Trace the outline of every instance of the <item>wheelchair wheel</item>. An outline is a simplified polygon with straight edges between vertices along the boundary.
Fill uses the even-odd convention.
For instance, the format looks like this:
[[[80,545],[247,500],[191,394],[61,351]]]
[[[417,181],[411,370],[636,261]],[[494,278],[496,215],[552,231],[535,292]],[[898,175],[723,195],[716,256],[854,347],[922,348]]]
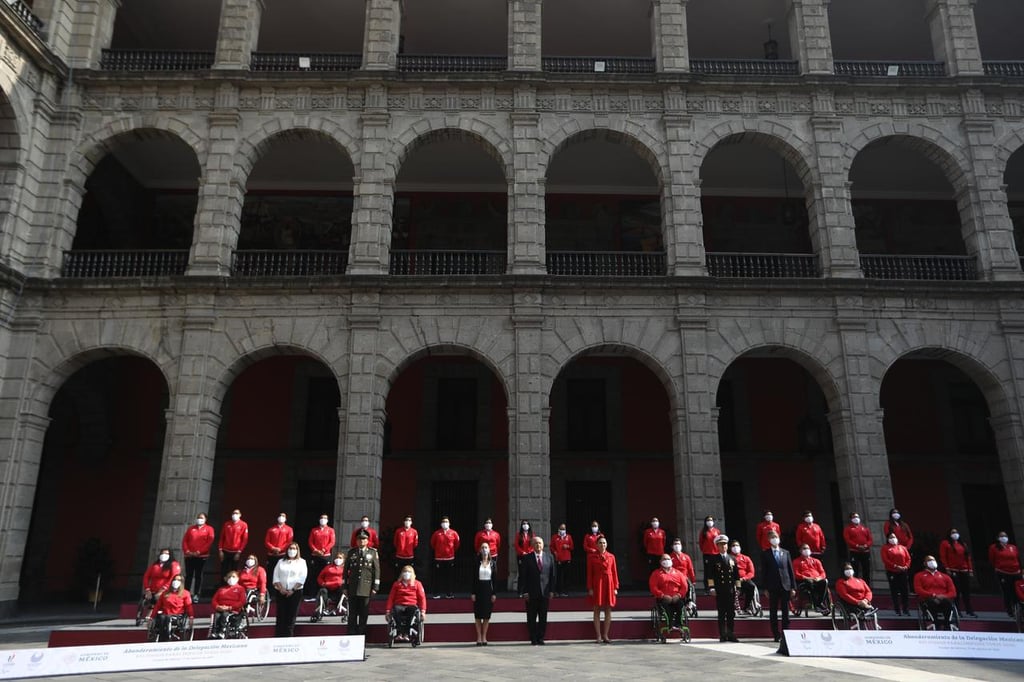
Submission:
[[[750,605],[749,604],[751,615],[756,618],[759,618],[763,616],[763,608],[759,590],[755,587],[753,598]]]
[[[667,627],[662,626],[662,611],[656,604],[651,607],[650,620],[655,639],[659,643],[665,643],[667,640]]]
[[[326,611],[326,597],[320,593],[316,599],[316,605],[313,613],[310,618],[310,623],[316,623],[322,620]]]
[[[145,613],[148,602],[144,595],[139,599],[139,600],[135,617],[135,626],[140,626],[145,618]]]
[[[931,614],[923,605],[919,605],[918,610],[918,622],[919,630],[934,630],[935,626],[934,619]]]
[[[257,598],[255,606],[255,610],[257,621],[260,622],[264,621],[268,616],[270,608],[270,599],[268,595],[261,604]]]
[[[395,623],[393,617],[388,623],[387,642],[388,648],[393,648],[398,633],[397,630],[397,623]]]
[[[335,612],[338,616],[341,623],[345,625],[348,621],[348,615],[349,611],[347,594],[342,593],[338,602],[335,608]]]
[[[425,632],[424,625],[423,621],[417,617],[417,621],[415,633],[412,638],[412,647],[418,647],[424,640],[424,636]]]
[[[681,640],[683,643],[687,643],[691,642],[691,634],[689,626],[684,626],[681,630]]]

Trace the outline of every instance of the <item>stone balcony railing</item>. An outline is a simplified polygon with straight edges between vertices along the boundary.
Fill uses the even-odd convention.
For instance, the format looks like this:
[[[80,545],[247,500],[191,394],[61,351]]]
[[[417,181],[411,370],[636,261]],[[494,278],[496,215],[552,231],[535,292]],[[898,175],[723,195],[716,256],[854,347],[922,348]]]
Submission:
[[[312,277],[344,274],[347,264],[348,253],[344,250],[240,250],[235,252],[232,267],[232,275],[242,277]]]
[[[27,26],[38,35],[42,35],[44,25],[43,21],[36,16],[28,5],[21,0],[0,0]]]
[[[945,62],[923,61],[875,61],[853,60],[836,60],[834,64],[835,75],[840,76],[863,77],[900,77],[923,78],[940,78],[946,76]]]
[[[873,255],[860,255],[861,268],[865,279],[969,281],[978,279],[975,257],[965,256],[905,255]]]
[[[601,277],[662,277],[666,275],[666,258],[664,252],[610,251],[592,251],[588,252],[570,251],[548,251],[546,257],[547,273],[554,276]]]
[[[797,61],[787,60],[738,59],[690,59],[690,70],[694,73],[713,75],[743,75],[766,76],[795,75],[799,74],[799,65]]]
[[[117,71],[189,71],[202,70],[211,68],[214,62],[214,52],[147,50],[119,50],[103,49],[101,59],[100,68],[104,70]]]
[[[817,258],[814,254],[756,253],[718,253],[708,252],[706,256],[707,270],[710,276],[720,278],[816,278],[820,276]]]
[[[477,56],[457,55],[415,55],[399,54],[396,59],[397,70],[404,72],[427,73],[457,73],[461,72],[472,73],[505,71],[507,67],[507,57],[492,55]]]
[[[254,71],[275,72],[303,71],[320,72],[335,72],[357,70],[362,66],[362,54],[326,53],[281,53],[253,52],[251,55],[250,70]]]
[[[62,276],[70,278],[110,278],[175,276],[184,275],[188,265],[189,250],[71,250],[64,253]]]
[[[392,250],[390,254],[389,275],[440,275],[444,276],[487,275],[505,274],[507,267],[507,253],[503,251],[439,250]]]
[[[985,61],[983,64],[985,75],[1014,78],[1024,78],[1024,61]]]
[[[655,60],[651,58],[619,57],[596,57],[557,56],[542,58],[542,70],[547,72],[560,73],[596,73],[633,74],[654,73],[656,69]]]

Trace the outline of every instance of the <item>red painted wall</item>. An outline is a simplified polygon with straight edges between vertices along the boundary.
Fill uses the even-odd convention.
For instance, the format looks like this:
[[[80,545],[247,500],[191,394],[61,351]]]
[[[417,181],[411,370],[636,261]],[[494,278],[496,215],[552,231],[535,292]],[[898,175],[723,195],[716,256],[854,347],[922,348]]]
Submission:
[[[894,364],[887,373],[881,387],[880,403],[883,409],[886,445],[888,453],[926,454],[943,452],[942,430],[937,428],[939,416],[932,387],[931,377],[935,368],[934,363],[925,361],[902,361]]]
[[[798,425],[807,412],[807,383],[813,381],[800,366],[790,360],[761,358],[741,358],[735,362],[736,369],[744,374],[747,397],[747,411],[750,416],[751,440],[751,449],[756,452],[770,452],[791,453],[798,450]]]
[[[280,356],[266,359],[255,364],[243,371],[233,383],[231,389],[230,412],[227,417],[226,432],[223,449],[270,450],[288,448],[288,441],[295,371],[298,364],[309,362],[307,358],[296,356]]]

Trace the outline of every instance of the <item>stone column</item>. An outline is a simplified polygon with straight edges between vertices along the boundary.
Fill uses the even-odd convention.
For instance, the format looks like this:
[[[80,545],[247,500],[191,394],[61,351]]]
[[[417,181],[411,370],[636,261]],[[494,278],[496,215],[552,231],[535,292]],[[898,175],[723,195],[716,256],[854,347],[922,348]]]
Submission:
[[[238,143],[240,117],[236,108],[230,107],[238,95],[231,86],[225,85],[218,94],[218,102],[226,95],[224,108],[219,108],[209,115],[210,137],[211,145],[200,182],[193,240],[187,274],[194,276],[226,276],[230,274],[233,255],[238,242],[245,191],[243,182],[235,173],[235,153]]]
[[[264,0],[221,0],[221,9],[215,57],[213,68],[227,70],[249,70],[252,52],[256,51],[258,42],[261,19],[264,8]]]
[[[394,193],[394,180],[398,169],[386,169],[386,157],[391,144],[390,115],[384,111],[372,111],[361,115],[362,131],[361,157],[354,183],[354,201],[352,235],[347,274],[366,275],[386,274],[389,269],[389,256],[392,232]],[[372,86],[371,90],[383,90],[382,86]]]
[[[363,68],[367,70],[396,70],[401,32],[402,12],[401,0],[367,0],[364,34]]]
[[[540,71],[542,67],[542,0],[508,0],[508,71]]]
[[[75,3],[71,0],[35,0],[32,4],[32,12],[45,23],[46,42],[57,55],[63,59],[67,60],[69,56],[69,50],[74,32],[75,14]]]
[[[102,50],[110,46],[117,12],[122,4],[122,0],[80,0],[69,45],[68,54],[69,67],[81,69],[91,69],[98,68],[102,54]]]
[[[816,113],[811,122],[818,174],[815,181],[808,177],[805,181],[811,182],[808,206],[809,228],[813,249],[818,256],[823,276],[854,278],[862,276],[856,239],[856,230],[851,201],[851,189],[844,160],[845,138],[842,120],[832,113],[832,92],[822,92],[815,96]]]
[[[539,115],[533,111],[535,92],[532,87],[525,87],[516,92],[516,102],[523,105],[523,109],[512,112],[513,148],[513,178],[509,178],[508,203],[508,246],[509,272],[513,274],[544,274],[546,270],[545,187],[545,178],[539,174],[538,161],[540,145]]]
[[[686,72],[690,71],[689,58],[686,8],[688,0],[652,0],[652,39],[657,72]]]
[[[829,22],[828,7],[829,0],[788,0],[787,18],[792,54],[798,60],[801,74],[834,74],[834,65]]]
[[[669,275],[678,276],[701,276],[705,274],[705,247],[703,239],[699,168],[695,166],[691,152],[692,144],[692,119],[688,115],[674,112],[663,114],[663,124],[665,128],[667,150],[668,176],[663,178],[661,200],[663,232]]]
[[[1006,319],[1001,324],[1009,365],[1009,375],[1012,380],[1004,384],[1006,404],[989,404],[991,425],[995,438],[1012,526],[1012,532],[1019,545],[1024,537],[1024,424],[1021,419],[1024,414],[1024,396],[1020,391],[1021,382],[1024,378],[1024,319]]]
[[[927,15],[932,41],[935,61],[945,61],[947,74],[951,76],[983,75],[984,73],[973,8],[975,0],[927,0]]]
[[[1005,167],[999,164],[994,154],[996,139],[994,122],[984,114],[984,99],[980,92],[969,93],[965,97],[965,106],[977,111],[968,114],[962,124],[972,165],[973,182],[959,189],[957,199],[968,253],[976,256],[981,278],[987,280],[1018,280],[1024,278],[1014,237],[1014,228],[1009,214],[1004,179]]]

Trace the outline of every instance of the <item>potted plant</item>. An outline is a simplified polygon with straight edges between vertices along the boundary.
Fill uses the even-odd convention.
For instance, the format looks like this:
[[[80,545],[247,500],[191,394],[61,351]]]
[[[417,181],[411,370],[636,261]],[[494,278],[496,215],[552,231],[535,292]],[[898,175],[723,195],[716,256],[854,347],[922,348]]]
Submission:
[[[78,549],[75,565],[75,579],[80,591],[88,596],[89,601],[95,604],[101,601],[103,588],[109,583],[113,575],[113,562],[109,548],[98,538],[93,537],[86,540]]]

